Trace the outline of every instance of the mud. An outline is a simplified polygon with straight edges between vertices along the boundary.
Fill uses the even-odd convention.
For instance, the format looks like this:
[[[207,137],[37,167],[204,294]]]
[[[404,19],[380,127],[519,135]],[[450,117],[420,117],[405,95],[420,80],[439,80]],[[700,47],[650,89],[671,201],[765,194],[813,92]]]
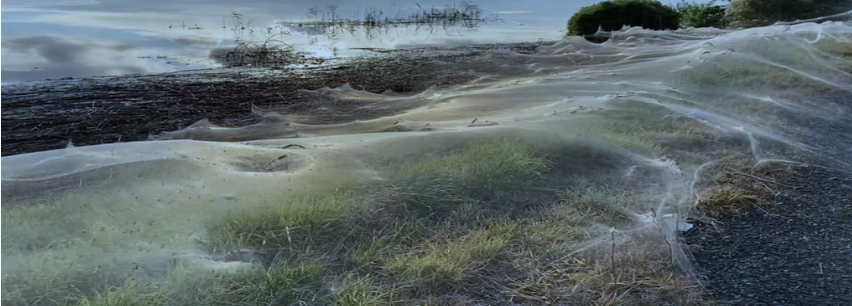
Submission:
[[[428,48],[385,50],[370,50],[368,54],[341,61],[337,64],[308,67],[232,67],[186,71],[149,75],[131,75],[47,80],[2,86],[2,156],[65,148],[70,143],[76,146],[147,140],[149,136],[180,129],[204,119],[221,126],[243,126],[258,123],[262,118],[252,113],[252,105],[267,111],[299,115],[302,124],[340,123],[392,115],[405,109],[364,108],[365,103],[357,101],[320,101],[334,98],[305,94],[305,90],[314,90],[326,87],[334,88],[348,84],[355,89],[378,93],[390,91],[402,95],[415,94],[433,86],[447,86],[463,83],[485,75],[505,75],[518,74],[493,60],[504,54],[531,54],[551,42],[475,45],[448,48]],[[317,60],[305,59],[305,63]]]

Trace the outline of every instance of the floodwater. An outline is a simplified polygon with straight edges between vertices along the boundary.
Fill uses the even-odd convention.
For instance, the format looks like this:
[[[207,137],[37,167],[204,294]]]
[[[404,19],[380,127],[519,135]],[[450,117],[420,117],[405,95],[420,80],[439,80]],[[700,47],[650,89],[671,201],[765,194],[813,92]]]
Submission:
[[[522,75],[486,75],[461,85],[429,89],[413,95],[368,92],[345,86],[314,91],[343,103],[349,101],[408,110],[396,115],[340,124],[297,124],[270,113],[275,122],[235,128],[201,125],[174,132],[169,139],[79,147],[2,157],[3,211],[35,202],[98,206],[92,215],[62,209],[22,215],[33,220],[32,230],[17,230],[3,236],[4,277],[21,277],[36,267],[75,267],[60,271],[73,274],[96,269],[103,281],[152,275],[172,269],[171,262],[210,262],[194,241],[204,237],[204,221],[235,210],[246,209],[350,178],[380,181],[386,179],[375,167],[377,159],[414,160],[426,156],[442,156],[480,138],[506,138],[565,146],[564,168],[573,169],[569,176],[593,175],[597,169],[607,169],[607,179],[652,196],[637,200],[628,209],[633,222],[628,228],[594,228],[592,241],[608,244],[613,231],[650,240],[618,242],[620,247],[671,248],[672,259],[689,266],[686,254],[675,254],[676,232],[687,228],[684,217],[695,208],[695,196],[703,190],[704,170],[737,158],[752,167],[793,167],[820,161],[814,155],[847,167],[851,144],[831,142],[826,125],[848,128],[852,101],[852,23],[835,21],[818,24],[813,22],[738,30],[701,29],[670,31],[653,31],[631,28],[615,32],[609,41],[597,45],[575,37],[564,38],[535,54],[485,54]],[[77,3],[52,12],[50,6],[14,10],[3,36],[5,48],[35,51],[8,61],[47,61],[69,74],[115,66],[111,72],[166,69],[163,62],[128,60],[127,54],[174,54],[179,50],[212,48],[224,43],[221,28],[194,32],[175,27],[186,16],[206,16],[186,23],[212,29],[223,7],[210,5],[171,7],[168,1],[155,6],[159,13],[97,3]],[[91,34],[88,39],[62,33],[26,38],[12,26],[32,18],[40,33],[78,28]],[[53,236],[70,251],[61,256],[33,257],[32,241],[48,241]],[[435,35],[429,43],[480,42],[502,35],[476,33],[465,36]],[[556,22],[530,27],[515,27],[499,31],[517,31],[512,39],[530,39],[547,27],[558,37]],[[254,135],[294,134],[295,138],[222,142],[248,130]],[[109,228],[106,244],[95,243],[83,228]],[[259,6],[251,10],[247,6],[243,14],[261,20],[275,16]],[[402,37],[382,43],[387,47],[415,44],[419,37]],[[509,6],[490,3],[486,10],[542,10]],[[205,142],[180,138],[198,131],[205,133]],[[95,57],[104,58],[81,70],[79,64]],[[188,49],[175,48],[176,41],[184,41]],[[25,78],[15,71],[11,79]],[[281,9],[304,11],[300,6]]]
[[[283,31],[291,33],[277,39],[322,57],[335,57],[335,48],[344,52],[349,48],[366,47],[394,48],[407,46],[550,40],[560,38],[570,15],[581,7],[593,4],[594,0],[574,1],[533,1],[520,4],[516,1],[485,1],[479,4],[483,17],[498,17],[504,21],[472,31],[465,29],[395,29],[384,34],[378,39],[366,39],[361,35],[342,35],[332,40],[318,33],[281,25],[282,22],[338,18],[363,17],[365,11],[381,10],[386,17],[404,16],[424,8],[441,8],[454,3],[456,7],[461,2],[364,0],[360,1],[270,1],[262,0],[240,1],[31,1],[3,1],[2,40],[2,80],[4,84],[37,79],[139,73],[156,73],[186,69],[214,67],[219,64],[209,59],[210,51],[218,48],[233,49],[236,45],[234,27],[246,28],[238,37],[244,40],[264,40]],[[241,20],[233,19],[234,11],[242,16]],[[317,8],[316,14],[311,14],[310,8]],[[668,0],[662,2],[675,3],[679,1]]]

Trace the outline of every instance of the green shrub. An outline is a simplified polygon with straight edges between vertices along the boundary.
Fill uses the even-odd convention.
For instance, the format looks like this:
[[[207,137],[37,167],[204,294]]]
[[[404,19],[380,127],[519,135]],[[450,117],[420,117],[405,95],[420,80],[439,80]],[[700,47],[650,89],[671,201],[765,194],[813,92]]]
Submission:
[[[596,33],[599,28],[608,31],[621,29],[624,25],[633,26],[639,26],[643,28],[659,30],[666,29],[677,29],[679,24],[679,14],[671,7],[666,6],[658,1],[650,0],[615,0],[606,1],[590,6],[581,8],[578,12],[574,14],[568,22],[568,35],[580,35]]]
[[[720,28],[724,27],[725,6],[715,5],[715,0],[708,3],[689,3],[684,0],[680,3],[676,5],[676,9],[680,16],[680,26],[684,28],[691,27],[699,28],[700,27],[713,27]]]
[[[727,8],[725,14],[725,18],[731,28],[743,28],[769,25],[779,21],[792,21],[802,19],[808,19],[836,14],[848,11],[852,8],[848,0],[733,0]]]

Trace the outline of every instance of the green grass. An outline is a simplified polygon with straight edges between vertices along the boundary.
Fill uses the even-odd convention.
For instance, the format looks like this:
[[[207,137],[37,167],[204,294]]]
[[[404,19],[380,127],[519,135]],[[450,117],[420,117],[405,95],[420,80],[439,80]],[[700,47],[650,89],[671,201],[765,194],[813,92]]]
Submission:
[[[798,46],[799,42],[783,40],[778,42],[764,38],[742,48],[744,53],[755,52],[760,54],[760,59],[743,56],[732,48],[728,53],[711,56],[706,62],[692,64],[696,69],[679,72],[674,80],[676,85],[688,88],[695,92],[716,95],[721,91],[734,92],[741,91],[761,94],[770,91],[777,93],[806,93],[810,95],[825,95],[844,91],[844,89],[814,78],[813,76],[833,81],[839,78],[848,78],[848,74],[852,72],[852,46],[846,42],[831,41],[826,39],[804,46]],[[722,103],[729,102],[718,106],[723,107],[750,106],[742,101],[718,100]],[[763,105],[764,108],[772,105]]]
[[[635,191],[631,186],[653,186],[654,169],[636,168],[642,182],[624,182],[624,168],[642,161],[610,144],[559,138],[479,137],[438,156],[411,160],[393,159],[376,164],[383,180],[349,182],[340,186],[249,205],[250,209],[208,219],[197,248],[222,261],[229,253],[247,251],[252,262],[216,262],[206,266],[190,262],[176,265],[167,276],[133,277],[106,281],[84,276],[93,267],[73,266],[55,270],[56,257],[80,255],[83,245],[62,248],[30,247],[49,264],[25,282],[29,292],[11,292],[4,286],[4,302],[37,302],[45,304],[71,305],[366,305],[451,304],[489,299],[493,302],[511,299],[524,303],[639,304],[703,305],[699,289],[687,275],[681,273],[658,236],[629,236],[648,229],[636,216],[659,204],[659,194]],[[99,252],[118,246],[125,228],[98,218],[92,222],[62,224],[63,229],[80,225],[91,233],[88,252]],[[27,222],[5,223],[7,216],[47,219],[59,206],[4,208],[4,229],[24,236]],[[625,122],[612,127],[645,143],[653,143],[650,130],[631,133],[630,126],[642,125],[642,118],[625,118]],[[611,227],[623,231],[615,248],[606,242]],[[657,127],[690,134],[689,128],[663,124]],[[69,285],[101,284],[81,291],[68,290]],[[4,275],[4,284],[22,280]],[[645,111],[659,116],[665,111],[651,108]],[[722,185],[724,177],[706,178]],[[34,240],[50,241],[49,236]],[[38,282],[43,277],[52,282]]]
[[[160,230],[146,223],[125,220],[121,217],[103,212],[113,210],[118,203],[126,204],[125,209],[134,210],[123,196],[108,197],[97,193],[95,197],[80,195],[58,197],[31,204],[2,208],[2,238],[4,262],[3,275],[3,302],[30,304],[62,304],[70,298],[69,289],[74,293],[93,293],[99,284],[120,284],[125,281],[109,275],[125,269],[140,257],[136,254],[117,255],[115,250],[132,245],[139,246],[139,252],[156,257],[156,255],[142,252],[151,248],[135,239],[157,234]],[[145,211],[137,211],[136,217],[146,216]]]
[[[84,296],[77,301],[77,305],[82,306],[130,306],[135,305],[144,306],[167,305],[167,301],[164,295],[160,292],[144,292],[140,290],[138,281],[129,278],[122,287],[115,290],[96,293],[92,300]]]
[[[583,216],[589,221],[593,223],[599,224],[616,228],[621,228],[629,225],[635,221],[630,214],[636,209],[630,205],[635,205],[639,207],[647,206],[642,201],[647,201],[654,198],[645,199],[641,196],[637,194],[622,193],[612,190],[597,189],[587,188],[589,189],[568,192],[564,192],[561,207],[570,207],[571,211],[567,212],[556,211],[556,215],[566,215],[571,214]]]
[[[447,290],[478,270],[485,268],[488,261],[494,258],[509,242],[506,237],[485,231],[474,231],[461,238],[449,241],[437,240],[416,247],[411,251],[394,256],[385,264],[384,269],[393,276],[414,282],[418,287],[433,291]]]
[[[319,264],[307,264],[292,266],[285,263],[279,263],[265,270],[256,269],[216,275],[209,275],[201,281],[198,274],[204,275],[202,271],[177,270],[172,277],[164,281],[157,282],[128,279],[122,287],[103,290],[90,297],[82,296],[77,299],[76,305],[81,306],[165,305],[296,305],[304,303],[327,302],[328,293],[322,275],[323,266]],[[199,292],[193,290],[204,290]]]
[[[755,50],[762,56],[761,61],[743,56],[736,50],[709,58],[706,62],[697,64],[694,69],[680,72],[675,83],[682,92],[691,92],[683,99],[701,101],[701,109],[724,115],[754,131],[764,130],[793,141],[807,142],[808,131],[799,127],[798,120],[818,117],[828,121],[836,116],[837,100],[849,94],[848,89],[836,86],[847,81],[852,70],[852,47],[849,43],[823,39],[802,47],[799,41],[791,39],[773,39],[766,37],[741,48],[744,54]],[[714,138],[711,133],[700,133],[702,141],[692,142],[709,144],[697,148],[663,149],[679,160],[697,164],[715,160],[700,173],[695,192],[697,208],[700,213],[715,217],[723,214],[738,213],[749,207],[760,207],[769,203],[759,199],[785,187],[784,180],[797,172],[796,168],[784,163],[769,163],[756,168],[757,162],[750,149],[747,137],[743,134]],[[759,141],[763,157],[784,159],[789,157],[812,153],[753,134]],[[772,97],[775,103],[749,97]],[[681,137],[680,144],[688,144],[690,139]],[[678,106],[684,102],[668,101]]]
[[[475,142],[469,148],[447,156],[414,163],[391,166],[393,186],[389,191],[391,199],[399,201],[406,206],[405,210],[419,217],[426,217],[436,220],[453,217],[472,217],[484,210],[493,210],[505,212],[519,208],[503,204],[512,197],[511,192],[534,185],[548,166],[543,156],[536,156],[536,150],[530,143],[500,140],[488,142]]]
[[[360,277],[350,274],[340,283],[339,287],[333,294],[334,305],[343,306],[374,306],[387,305],[395,303],[398,290],[392,286],[384,285],[379,285],[377,280],[373,276],[369,276]]]
[[[205,234],[197,247],[218,259],[233,251],[250,250],[253,262],[180,263],[164,277],[133,277],[117,282],[103,283],[93,291],[76,292],[65,289],[69,283],[51,285],[53,301],[42,299],[41,303],[64,305],[363,305],[453,304],[485,300],[494,302],[512,299],[529,304],[565,299],[585,303],[623,301],[635,302],[672,300],[699,306],[698,291],[690,278],[677,273],[657,242],[644,245],[623,244],[616,255],[621,271],[631,282],[611,283],[612,269],[590,263],[610,257],[610,246],[594,242],[607,236],[609,227],[629,229],[639,225],[633,214],[654,201],[652,196],[616,188],[617,175],[593,175],[625,156],[608,147],[556,138],[547,143],[530,139],[503,137],[482,137],[430,159],[386,161],[380,169],[383,181],[362,181],[251,206],[249,210],[206,220]],[[4,277],[4,302],[34,301],[30,296],[18,294],[12,301],[5,285],[10,279]],[[73,269],[54,275],[53,279],[75,279],[87,269]],[[11,214],[39,214],[36,207]],[[108,224],[89,224],[105,228],[104,235],[112,235]],[[575,180],[573,189],[564,189],[565,181]],[[644,258],[660,264],[645,266]],[[592,160],[582,158],[591,154],[599,157]],[[79,250],[71,250],[68,255],[79,254]],[[632,263],[626,258],[640,257]]]
[[[37,203],[32,205],[3,209],[1,228],[3,249],[5,250],[13,246],[20,250],[34,251],[60,247],[68,244],[72,244],[77,232],[84,230],[88,227],[81,216],[85,214],[75,210],[81,207],[58,206],[47,203]],[[59,220],[53,220],[50,216],[61,215],[67,216]]]
[[[326,196],[306,196],[287,199],[263,209],[254,210],[235,217],[230,217],[212,222],[208,229],[209,236],[208,241],[209,247],[220,249],[233,249],[250,248],[258,250],[290,248],[300,242],[318,241],[322,243],[327,239],[338,237],[347,224],[347,218],[357,217],[361,208],[352,198],[345,194],[334,194]]]

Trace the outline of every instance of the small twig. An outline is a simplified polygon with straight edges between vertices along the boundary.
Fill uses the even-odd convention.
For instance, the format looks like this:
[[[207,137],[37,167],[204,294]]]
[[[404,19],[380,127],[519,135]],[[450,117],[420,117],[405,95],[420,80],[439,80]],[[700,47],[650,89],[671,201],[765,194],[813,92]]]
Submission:
[[[672,245],[669,241],[668,237],[659,225],[657,221],[657,217],[656,213],[657,212],[652,210],[653,220],[653,221],[655,225],[663,236],[667,245],[669,246],[670,252],[671,265],[673,268],[674,264],[674,250]]]
[[[611,243],[612,241],[611,250],[611,262],[612,270],[613,284],[617,284],[619,282],[619,278],[620,274],[616,274],[616,267],[614,254],[616,245],[615,240],[615,229],[614,227],[611,231]]]
[[[735,174],[739,174],[751,177],[759,180],[776,184],[787,187],[794,188],[800,188],[795,186],[790,185],[786,185],[775,181],[762,178],[749,174],[734,170],[730,170],[734,172],[734,173],[733,173],[726,171],[727,173],[732,174],[737,173]]]
[[[97,125],[96,129],[100,130],[100,128],[104,123],[108,121],[108,119],[106,119],[104,120]]]
[[[769,216],[773,215],[771,214],[767,211],[756,204],[754,203],[752,203],[753,206],[758,209],[765,213],[765,215]]]

